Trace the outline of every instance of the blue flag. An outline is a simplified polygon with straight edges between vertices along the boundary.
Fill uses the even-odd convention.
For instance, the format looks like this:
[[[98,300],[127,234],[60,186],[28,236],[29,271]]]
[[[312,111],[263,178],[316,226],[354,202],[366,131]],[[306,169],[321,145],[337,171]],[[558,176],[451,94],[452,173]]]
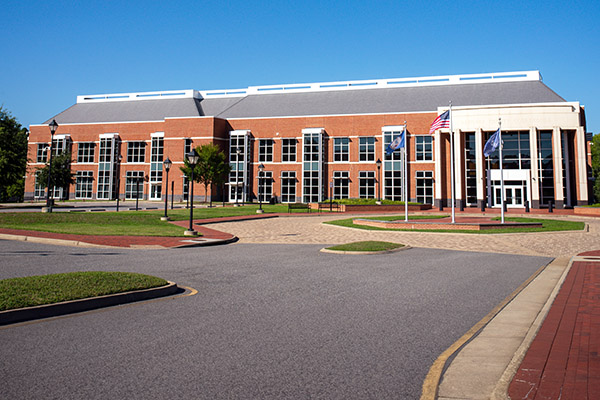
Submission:
[[[500,129],[499,129],[489,138],[484,147],[484,156],[487,157],[491,154],[497,149],[500,144]]]
[[[386,150],[386,155],[390,155],[396,150],[405,146],[405,139],[406,127],[389,145]]]

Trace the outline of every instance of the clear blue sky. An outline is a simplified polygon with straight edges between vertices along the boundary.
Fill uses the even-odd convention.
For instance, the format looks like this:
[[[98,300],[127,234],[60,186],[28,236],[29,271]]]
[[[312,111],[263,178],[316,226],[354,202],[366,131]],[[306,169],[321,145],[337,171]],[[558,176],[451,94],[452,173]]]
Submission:
[[[578,101],[586,107],[588,131],[600,132],[600,0],[572,1],[380,1],[192,1],[50,1],[4,0],[2,7],[2,56],[0,60],[0,105],[7,109],[25,126],[40,123],[75,103],[77,95],[162,90],[198,89],[223,89],[272,84],[530,70],[540,70],[546,84],[568,101]]]

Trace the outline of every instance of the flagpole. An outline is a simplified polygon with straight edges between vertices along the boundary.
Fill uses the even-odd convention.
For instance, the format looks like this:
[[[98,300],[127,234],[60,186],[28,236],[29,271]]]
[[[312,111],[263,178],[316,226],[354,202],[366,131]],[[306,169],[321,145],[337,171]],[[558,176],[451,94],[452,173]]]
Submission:
[[[408,222],[408,181],[409,183],[407,166],[408,165],[407,160],[407,124],[404,120],[404,149],[403,147],[404,155],[404,191],[405,213],[405,222]]]
[[[455,182],[454,149],[453,131],[452,116],[452,103],[450,100],[449,104],[450,134],[451,158],[451,191],[452,213],[452,223],[455,223]]]
[[[500,146],[499,155],[500,159],[501,191],[501,223],[503,224],[505,223],[504,214],[504,195],[505,191],[504,190],[503,167],[503,154],[502,152],[503,148],[501,124],[501,118],[499,118],[499,148]]]

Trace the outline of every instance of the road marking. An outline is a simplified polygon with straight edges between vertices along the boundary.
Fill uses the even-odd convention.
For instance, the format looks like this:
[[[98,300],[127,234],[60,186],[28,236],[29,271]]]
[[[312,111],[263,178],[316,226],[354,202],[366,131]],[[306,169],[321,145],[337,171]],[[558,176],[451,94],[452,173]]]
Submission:
[[[532,276],[523,283],[470,329],[460,338],[455,342],[438,357],[431,366],[422,386],[422,391],[421,400],[435,400],[437,397],[437,392],[444,369],[449,358],[460,350],[467,343],[481,330],[509,303],[543,271],[550,263],[539,268]]]

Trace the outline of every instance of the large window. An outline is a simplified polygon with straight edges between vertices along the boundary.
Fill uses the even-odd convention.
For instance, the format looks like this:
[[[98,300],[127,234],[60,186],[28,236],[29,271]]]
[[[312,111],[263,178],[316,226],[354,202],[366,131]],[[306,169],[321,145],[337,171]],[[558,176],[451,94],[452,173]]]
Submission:
[[[334,181],[333,190],[333,199],[344,199],[349,198],[349,183],[350,181],[349,176],[349,172],[345,171],[333,171],[333,183]]]
[[[146,143],[143,141],[136,141],[134,142],[128,142],[127,155],[127,163],[145,163],[145,153]]]
[[[40,198],[44,198],[45,196],[45,182],[41,182],[39,178],[39,176],[41,172],[36,170],[35,175],[35,181],[34,198],[38,199]]]
[[[78,199],[91,199],[93,190],[93,171],[77,171],[76,177],[75,198]]]
[[[144,184],[144,171],[126,171],[125,198],[128,199],[135,199],[137,198],[141,199],[143,198]]]
[[[296,140],[295,138],[289,139],[284,139],[286,138],[282,139],[282,162],[296,162]]]
[[[364,162],[371,162],[375,161],[375,144],[376,140],[375,137],[360,137],[359,140],[359,161]]]
[[[281,176],[281,203],[292,203],[296,202],[296,171],[282,171]]]
[[[502,131],[502,138],[503,146],[502,150],[503,154],[503,169],[530,169],[530,154],[529,131]],[[499,147],[488,157],[488,168],[493,169],[499,169]],[[486,141],[487,141],[494,132],[488,132],[486,135]]]
[[[334,162],[345,162],[349,161],[349,138],[334,138]]]
[[[303,156],[303,202],[308,203],[321,201],[323,191],[322,190],[322,155],[323,150],[322,145],[322,133],[311,133],[304,133],[303,138],[304,145]]]
[[[163,158],[164,144],[164,138],[161,136],[154,136],[152,139],[151,155],[150,174],[150,199],[155,200],[161,199],[162,195]]]
[[[78,148],[77,161],[79,163],[94,163],[95,147],[95,143],[91,142],[83,142],[78,144]]]
[[[552,141],[552,130],[543,130],[538,132],[538,166],[540,205],[547,205],[552,201],[554,201],[554,179]]]
[[[384,153],[383,174],[383,198],[388,200],[399,201],[404,200],[403,195],[403,188],[402,181],[404,169],[401,156],[402,151],[395,151],[390,155]],[[383,145],[386,149],[392,141],[404,131],[402,126],[388,128],[391,130],[383,130]]]
[[[97,198],[106,200],[114,198],[116,190],[116,180],[114,176],[115,168],[115,163],[118,145],[116,137],[101,137],[100,139],[98,167],[97,188]]]
[[[48,153],[47,148],[48,150],[48,144],[46,143],[40,143],[38,144],[37,145],[37,159],[36,159],[38,163],[43,163],[47,162],[47,157]]]
[[[272,171],[263,171],[262,175],[259,178],[258,196],[262,202],[269,202],[271,199],[273,191],[273,184]]]
[[[433,137],[430,135],[415,135],[415,148],[416,154],[415,152],[416,161],[433,161],[433,156],[432,143]]]
[[[376,196],[375,190],[376,184],[375,171],[359,171],[359,198],[375,198]]]
[[[476,163],[476,155],[475,132],[467,132],[464,134],[465,140],[465,177],[466,199],[467,205],[477,205],[477,186]]]
[[[259,139],[259,162],[273,162],[273,145],[274,141],[271,139]]]
[[[417,202],[424,204],[433,204],[434,200],[434,195],[433,197],[434,190],[433,175],[433,171],[416,171],[416,198]]]

